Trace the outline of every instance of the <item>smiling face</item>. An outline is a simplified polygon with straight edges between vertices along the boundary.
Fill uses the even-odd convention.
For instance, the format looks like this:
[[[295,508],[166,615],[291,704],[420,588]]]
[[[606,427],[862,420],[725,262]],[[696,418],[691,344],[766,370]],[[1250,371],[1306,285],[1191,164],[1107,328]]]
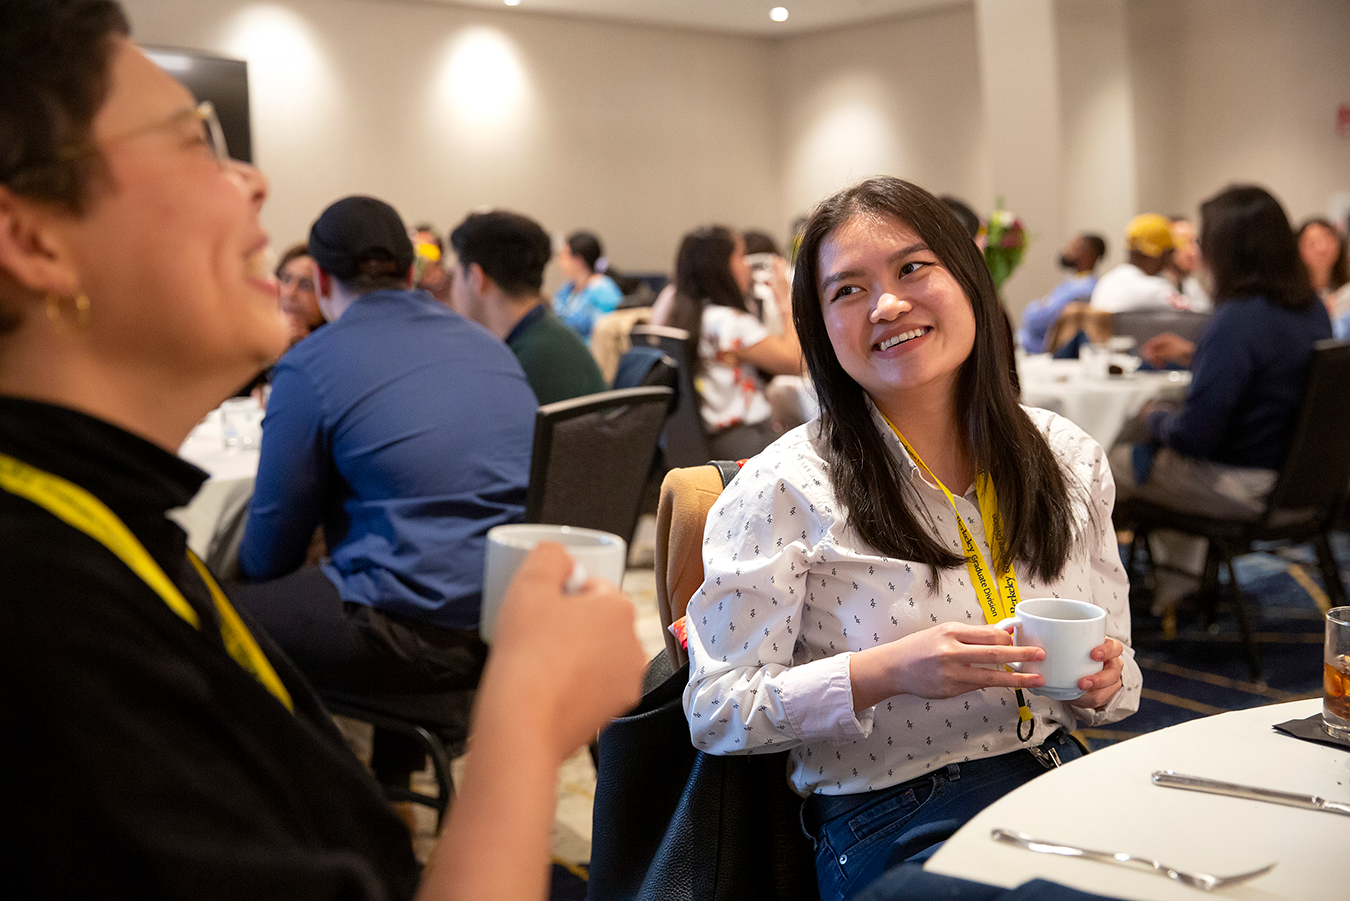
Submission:
[[[818,254],[818,289],[825,328],[840,365],[885,413],[912,398],[951,400],[959,370],[972,351],[975,338],[975,318],[972,306],[953,275],[910,226],[886,214],[859,214],[826,236]]]
[[[191,95],[128,42],[118,38],[110,69],[110,93],[93,121],[92,137],[106,160],[110,183],[99,190],[86,215],[65,218],[55,226],[72,258],[72,292],[84,291],[92,303],[88,338],[97,356],[116,365],[159,374],[167,379],[211,379],[241,382],[286,348],[286,336],[267,259],[267,237],[257,220],[267,183],[252,166],[217,162],[201,121],[183,113],[196,106]]]
[[[1330,272],[1340,253],[1339,239],[1335,232],[1320,223],[1313,223],[1305,227],[1297,239],[1300,256],[1309,272],[1315,287],[1321,288],[1326,285]]]
[[[285,263],[279,270],[278,277],[280,309],[286,321],[289,337],[292,343],[305,337],[313,330],[324,324],[325,320],[318,304],[315,288],[314,260],[308,256],[298,256]]]

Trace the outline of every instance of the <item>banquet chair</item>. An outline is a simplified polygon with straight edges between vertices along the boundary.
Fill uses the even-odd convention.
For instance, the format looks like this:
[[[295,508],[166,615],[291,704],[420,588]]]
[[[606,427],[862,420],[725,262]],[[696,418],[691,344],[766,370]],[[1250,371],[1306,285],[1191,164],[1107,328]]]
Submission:
[[[1076,302],[1067,304],[1056,319],[1047,330],[1043,345],[1047,352],[1054,353],[1065,347],[1081,332],[1087,334],[1087,340],[1093,343],[1104,343],[1112,334],[1111,320],[1112,314],[1093,309],[1087,303]]]
[[[669,387],[642,387],[609,391],[541,406],[537,412],[525,515],[525,521],[597,529],[617,534],[630,544],[638,519],[640,505],[673,393]]]
[[[321,692],[321,698],[330,714],[368,723],[373,727],[410,738],[424,751],[431,764],[438,794],[431,795],[402,784],[385,784],[381,786],[387,799],[392,802],[412,802],[435,809],[440,824],[455,796],[450,760],[461,751],[467,737],[469,712],[472,701],[473,689],[455,690],[412,694],[352,695],[339,692]]]
[[[688,680],[688,659],[666,630],[667,650],[651,661],[640,704],[600,734],[587,899],[591,901],[672,901],[695,898],[711,901],[752,898],[768,901],[818,901],[812,844],[802,833],[799,818],[801,800],[786,784],[787,751],[731,756],[708,755],[693,748],[680,697]],[[657,531],[656,582],[661,618],[665,625],[680,617],[703,579],[702,536],[708,510],[739,469],[737,462],[720,462],[671,470],[662,485]]]
[[[630,334],[632,346],[647,346],[660,348],[670,359],[674,360],[678,369],[678,385],[674,410],[666,423],[664,433],[664,449],[666,465],[673,468],[701,465],[711,458],[711,452],[708,437],[703,425],[699,397],[694,387],[691,365],[687,357],[685,344],[689,336],[685,330],[661,326],[634,326]]]
[[[1233,558],[1251,551],[1254,542],[1311,543],[1315,551],[1325,590],[1334,606],[1350,604],[1327,538],[1350,487],[1350,342],[1324,340],[1315,344],[1302,406],[1286,459],[1262,514],[1253,521],[1232,520],[1179,512],[1151,502],[1134,500],[1118,504],[1113,519],[1118,529],[1134,529],[1127,567],[1132,571],[1137,548],[1147,546],[1147,534],[1154,529],[1170,529],[1208,539],[1209,554],[1200,594],[1211,604],[1216,599],[1220,566],[1227,569],[1229,594],[1237,619],[1252,678],[1260,678],[1261,664],[1253,633],[1247,601],[1235,575]]]
[[[633,326],[651,322],[650,302],[642,306],[624,307],[597,317],[592,327],[590,343],[590,349],[606,381],[616,387],[622,387],[614,383],[618,364],[630,346],[629,332]]]
[[[673,469],[668,472],[662,484],[657,514],[654,574],[658,607],[669,660],[676,669],[687,662],[687,651],[671,632],[670,626],[683,617],[689,601],[703,580],[703,566],[700,550],[708,511],[723,489],[740,469],[734,461],[715,461],[706,465]]]
[[[673,412],[679,383],[679,373],[678,364],[658,347],[644,345],[629,348],[619,359],[613,383],[613,389],[644,387],[667,387],[672,390],[671,407]]]
[[[1139,345],[1160,334],[1173,333],[1195,343],[1209,318],[1208,313],[1185,310],[1138,310],[1117,312],[1111,315],[1110,324],[1112,335],[1133,337]]]

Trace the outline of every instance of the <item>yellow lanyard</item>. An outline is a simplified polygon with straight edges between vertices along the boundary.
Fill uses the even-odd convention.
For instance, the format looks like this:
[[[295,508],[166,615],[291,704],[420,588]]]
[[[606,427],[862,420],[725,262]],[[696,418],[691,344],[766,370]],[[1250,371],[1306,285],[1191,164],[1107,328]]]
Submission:
[[[9,456],[0,453],[0,488],[42,507],[67,524],[85,533],[106,547],[162,598],[169,608],[195,629],[200,630],[199,616],[169,577],[125,524],[99,499],[81,487]],[[293,700],[272,666],[204,564],[189,549],[188,557],[210,592],[219,617],[222,642],[230,656],[288,709],[293,711]]]
[[[914,462],[943,493],[953,510],[962,541],[963,551],[971,581],[987,620],[990,625],[1012,616],[1020,599],[1019,587],[1011,561],[1003,572],[997,574],[987,565],[956,504],[954,496],[940,479],[931,471],[898,430],[883,414],[885,420]],[[994,560],[1000,559],[1004,530],[994,486],[986,473],[981,472],[976,475],[976,494],[985,533]],[[1034,729],[1032,714],[1020,689],[1015,689],[1019,717],[1018,734],[1023,741],[1029,740]],[[1030,722],[1031,726],[1026,738],[1021,738],[1021,722]]]

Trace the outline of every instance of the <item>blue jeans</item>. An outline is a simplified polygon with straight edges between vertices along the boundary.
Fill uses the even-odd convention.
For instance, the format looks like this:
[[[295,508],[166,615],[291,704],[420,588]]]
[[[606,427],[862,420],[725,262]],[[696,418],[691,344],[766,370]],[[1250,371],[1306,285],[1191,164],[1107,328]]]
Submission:
[[[1003,755],[948,765],[931,774],[878,791],[844,796],[811,796],[804,806],[804,823],[810,836],[815,840],[817,880],[822,901],[844,901],[851,898],[892,867],[907,861],[924,861],[949,837],[984,807],[1042,773],[1053,764],[1043,763],[1025,749]],[[1040,748],[1054,749],[1063,763],[1082,755],[1079,746],[1061,729],[1047,738]]]

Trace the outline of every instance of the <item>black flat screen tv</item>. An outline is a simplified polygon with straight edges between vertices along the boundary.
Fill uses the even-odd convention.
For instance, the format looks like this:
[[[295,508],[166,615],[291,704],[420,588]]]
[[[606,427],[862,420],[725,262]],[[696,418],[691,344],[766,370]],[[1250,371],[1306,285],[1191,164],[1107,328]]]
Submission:
[[[189,89],[199,101],[208,100],[214,105],[231,157],[247,163],[253,163],[247,67],[246,61],[223,58],[192,49],[149,46],[143,48],[150,59]]]

